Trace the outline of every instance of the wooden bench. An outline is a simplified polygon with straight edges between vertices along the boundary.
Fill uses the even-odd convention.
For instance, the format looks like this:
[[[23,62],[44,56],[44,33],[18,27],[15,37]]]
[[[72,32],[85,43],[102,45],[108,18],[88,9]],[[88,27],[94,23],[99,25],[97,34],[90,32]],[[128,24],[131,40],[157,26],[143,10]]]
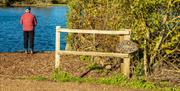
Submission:
[[[59,26],[57,26],[56,29],[56,37],[55,54],[55,68],[59,68],[60,64],[60,55],[80,55],[95,56],[99,56],[114,57],[118,57],[123,58],[123,63],[121,65],[122,73],[128,77],[129,77],[130,73],[130,56],[129,54],[121,53],[116,53],[94,52],[77,51],[68,51],[60,50],[60,33],[62,32],[75,33],[92,34],[101,34],[116,35],[120,35],[120,41],[125,40],[130,40],[130,29],[122,29],[118,31],[114,31],[110,30],[107,31],[103,30],[89,30],[73,29],[64,29]]]

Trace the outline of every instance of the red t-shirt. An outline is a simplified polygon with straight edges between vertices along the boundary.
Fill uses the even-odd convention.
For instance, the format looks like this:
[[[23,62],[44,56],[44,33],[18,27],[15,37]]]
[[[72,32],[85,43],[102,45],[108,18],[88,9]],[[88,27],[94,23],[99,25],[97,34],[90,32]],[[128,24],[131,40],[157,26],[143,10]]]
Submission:
[[[20,22],[23,26],[23,30],[26,31],[33,31],[35,26],[36,26],[37,22],[35,16],[30,13],[27,12],[21,16],[21,18]]]

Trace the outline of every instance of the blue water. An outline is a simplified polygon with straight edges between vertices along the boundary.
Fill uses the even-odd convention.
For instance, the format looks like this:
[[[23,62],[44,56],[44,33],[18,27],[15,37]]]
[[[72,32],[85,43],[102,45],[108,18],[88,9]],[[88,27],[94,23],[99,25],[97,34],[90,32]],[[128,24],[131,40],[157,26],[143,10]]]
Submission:
[[[67,13],[67,7],[63,6],[58,6],[54,7],[50,7],[42,8],[32,7],[32,9],[31,13],[35,15],[37,19],[38,23],[35,29],[35,42],[34,47],[35,51],[54,51],[55,49],[55,27],[57,26],[66,27],[66,23],[67,21],[66,17]],[[23,34],[22,27],[19,22],[21,16],[24,12],[24,8],[22,7],[5,7],[7,8],[0,7],[0,52],[13,52],[22,51],[23,49]],[[64,49],[65,47],[65,35],[67,34],[61,34],[61,49]]]

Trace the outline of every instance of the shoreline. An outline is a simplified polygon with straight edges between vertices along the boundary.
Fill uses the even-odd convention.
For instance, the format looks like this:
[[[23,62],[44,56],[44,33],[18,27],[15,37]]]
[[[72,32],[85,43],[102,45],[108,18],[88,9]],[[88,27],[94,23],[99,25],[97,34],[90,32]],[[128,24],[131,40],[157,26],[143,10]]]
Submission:
[[[45,7],[58,6],[67,6],[67,4],[12,4],[8,5],[4,4],[0,4],[0,7],[23,7],[27,6],[38,7]]]
[[[39,53],[52,53],[56,51],[34,51],[34,54]],[[24,53],[23,49],[22,51],[9,52],[0,52],[0,54],[7,53]]]

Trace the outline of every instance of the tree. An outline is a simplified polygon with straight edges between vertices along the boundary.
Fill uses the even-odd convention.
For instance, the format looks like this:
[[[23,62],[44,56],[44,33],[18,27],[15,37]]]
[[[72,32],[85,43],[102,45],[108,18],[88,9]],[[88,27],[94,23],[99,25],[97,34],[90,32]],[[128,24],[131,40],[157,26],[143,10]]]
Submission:
[[[169,57],[175,58],[175,60],[176,60],[178,56],[176,55],[175,55],[179,49],[178,47],[179,45],[179,41],[180,34],[177,32],[179,28],[178,25],[179,25],[179,21],[178,20],[180,17],[178,13],[179,11],[178,6],[179,8],[179,1],[177,0],[144,0],[140,1],[138,0],[134,0],[134,2],[132,6],[132,9],[134,16],[135,21],[134,26],[134,31],[135,37],[134,35],[134,40],[140,40],[138,41],[141,45],[142,43],[141,48],[143,48],[144,52],[144,67],[146,75],[148,75],[148,71],[151,72],[157,67],[157,64],[162,62],[163,61],[170,61]]]

